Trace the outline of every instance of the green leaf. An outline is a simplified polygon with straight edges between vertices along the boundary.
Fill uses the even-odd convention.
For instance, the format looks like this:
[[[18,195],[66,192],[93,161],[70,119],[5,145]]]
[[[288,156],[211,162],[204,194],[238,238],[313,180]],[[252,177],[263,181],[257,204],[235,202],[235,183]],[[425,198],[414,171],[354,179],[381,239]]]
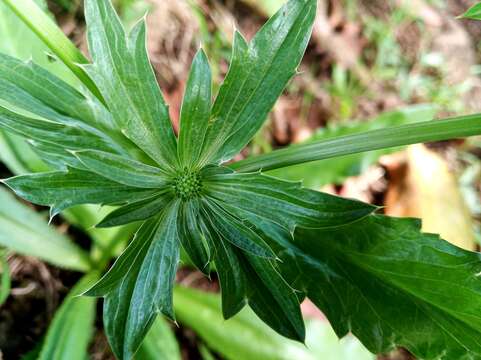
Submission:
[[[182,105],[180,117],[180,128],[178,149],[179,157],[179,161],[181,165],[190,167],[197,163],[201,153],[206,133],[211,110],[212,90],[212,77],[210,67],[206,56],[202,48],[194,58],[190,74],[187,83]]]
[[[63,32],[45,12],[32,0],[24,0],[20,1],[12,0],[4,0],[4,3],[12,9],[16,14],[53,52],[77,77],[94,95],[101,99],[101,97],[96,87],[78,64],[84,64],[89,62],[86,58],[67,37]]]
[[[481,2],[478,2],[472,6],[463,14],[458,17],[460,18],[477,20],[481,20]]]
[[[11,172],[15,174],[24,174],[36,171],[48,171],[49,169],[47,166],[32,149],[32,147],[27,143],[23,137],[11,133],[0,131],[0,159]]]
[[[247,303],[245,274],[242,270],[240,260],[234,248],[217,229],[215,226],[215,215],[213,214],[204,207],[202,210],[202,215],[200,223],[204,229],[204,233],[209,239],[215,251],[214,260],[220,283],[222,300],[222,311],[225,319],[229,319],[240,311]]]
[[[198,345],[198,349],[202,360],[215,360],[215,358],[214,356],[209,349],[202,343]]]
[[[128,224],[134,222],[148,219],[160,213],[164,208],[172,199],[172,194],[161,191],[147,198],[132,202],[126,205],[120,207],[110,213],[95,226],[98,228],[105,228]]]
[[[124,251],[117,259],[114,264],[102,278],[82,295],[99,297],[108,295],[111,292],[121,283],[124,277],[132,272],[134,272],[145,256],[149,247],[152,242],[152,238],[158,228],[159,224],[158,218],[155,218],[143,223],[136,233],[134,238]]]
[[[175,308],[178,319],[181,324],[193,329],[206,344],[224,358],[229,360],[248,359],[279,360],[354,360],[373,360],[375,356],[371,355],[352,337],[339,341],[327,322],[310,320],[307,321],[306,345],[285,338],[276,333],[260,320],[256,316],[250,309],[246,308],[235,317],[226,321],[223,317],[221,312],[220,295],[207,293],[194,289],[178,287],[174,289]]]
[[[481,344],[479,337],[481,322],[479,311],[481,304],[481,283],[479,279],[481,268],[481,255],[460,249],[434,235],[420,233],[420,221],[411,219],[399,219],[376,215],[371,215],[363,220],[334,229],[318,230],[297,229],[294,242],[291,241],[290,249],[282,257],[282,272],[296,287],[304,290],[309,298],[320,308],[329,319],[338,336],[342,337],[351,332],[359,338],[368,349],[375,353],[384,353],[396,346],[405,347],[418,357],[424,359],[456,359],[481,357]]]
[[[215,259],[222,289],[223,313],[227,319],[241,310],[247,300],[256,313],[274,329],[285,336],[294,339],[304,341],[304,325],[300,314],[299,301],[294,291],[284,280],[275,268],[274,262],[264,257],[270,254],[274,255],[271,249],[265,254],[252,250],[252,245],[258,243],[253,239],[253,235],[259,239],[264,246],[268,246],[263,239],[256,233],[224,211],[217,205],[210,204],[209,209],[204,209],[204,213],[210,224],[210,235],[215,237],[212,241],[216,248],[216,255]],[[230,246],[229,241],[247,252],[243,253]],[[244,240],[240,237],[247,233],[246,229],[250,231]]]
[[[11,284],[10,272],[10,268],[7,259],[7,251],[0,248],[0,271],[1,269],[0,276],[0,306],[3,305],[10,294]]]
[[[418,143],[446,140],[477,135],[481,135],[481,113],[434,121],[427,121],[414,124],[395,126],[383,129],[368,131],[362,133],[338,137],[334,139],[326,139],[274,151],[270,153],[258,156],[254,156],[230,165],[232,169],[241,172],[251,172],[261,170],[266,171],[313,161],[326,159],[369,151]]]
[[[107,137],[93,128],[89,128],[80,124],[68,121],[64,123],[37,117],[34,115],[30,116],[22,114],[5,107],[0,104],[0,128],[33,140],[42,144],[45,143],[50,145],[50,149],[58,153],[62,156],[67,156],[66,151],[71,150],[96,149],[111,152],[124,152],[118,146]],[[35,145],[34,141],[31,145]]]
[[[135,357],[136,360],[181,360],[179,345],[172,330],[168,324],[161,316],[158,315]]]
[[[214,260],[216,265],[216,269],[218,274],[221,289],[222,303],[222,312],[225,319],[229,319],[240,311],[247,304],[246,287],[246,281],[245,276],[242,270],[240,261],[231,244],[220,236],[214,228],[210,232],[211,236],[216,236],[216,240],[212,241],[215,246],[216,251]]]
[[[272,261],[249,255],[246,255],[247,260],[251,267],[243,265],[246,270],[248,290],[248,301],[250,306],[257,315],[267,324],[278,333],[288,338],[302,342],[305,340],[305,328],[301,313],[299,300],[295,292],[282,277]]]
[[[0,75],[2,86],[0,98],[10,106],[14,104],[27,112],[48,118],[51,116],[71,118],[101,130],[127,149],[133,148],[133,144],[125,138],[115,126],[112,116],[101,102],[87,92],[81,93],[71,86],[78,88],[79,81],[61,61],[53,61],[48,49],[39,39],[7,6],[0,4],[0,36],[3,40],[0,45],[0,50],[17,59],[0,54]],[[80,162],[69,153],[63,151],[59,153],[58,146],[35,142],[34,148],[23,138],[12,133],[2,132],[0,136],[0,158],[14,174],[50,171],[44,161],[55,170],[66,170],[66,166],[81,167]],[[72,215],[74,211],[63,212],[64,217],[68,215],[68,220],[84,229],[93,239],[95,244],[92,255],[94,259],[101,252],[103,257],[108,257],[107,253],[115,253],[115,242],[121,242],[123,237],[129,237],[130,229],[101,229],[91,228],[96,221],[89,222],[89,218],[101,215],[97,207],[80,206],[75,208],[76,220]],[[36,1],[43,10],[48,11],[45,0]]]
[[[230,68],[213,106],[210,122],[203,153],[204,163],[216,163],[228,160],[238,153],[251,139],[263,124],[269,112],[289,81],[295,74],[308,43],[316,13],[317,0],[290,0],[267,22],[248,45],[240,34],[236,33]]]
[[[133,241],[120,257],[117,260],[114,265],[104,277],[88,291],[84,294],[90,296],[105,296],[103,308],[103,316],[105,329],[111,348],[118,359],[129,358],[129,354],[124,354],[124,343],[127,342],[125,338],[130,305],[137,279],[145,257],[153,240],[153,236],[158,229],[159,221],[157,218],[145,222],[138,231]]]
[[[353,200],[348,200],[327,194],[302,188],[301,183],[284,181],[258,173],[247,174],[231,173],[219,173],[206,176],[203,183],[206,195],[218,200],[222,207],[228,210],[240,218],[245,217],[245,212],[267,219],[284,227],[292,232],[296,226],[312,228],[318,228],[336,226],[357,220],[375,211],[376,207]]]
[[[68,238],[47,225],[44,219],[38,213],[17,201],[11,194],[2,188],[0,188],[0,245],[4,246],[13,251],[24,255],[36,257],[52,264],[63,268],[81,271],[87,271],[90,267],[90,263],[87,254]]]
[[[86,294],[95,295],[108,291],[105,297],[104,308],[104,321],[108,338],[114,352],[119,359],[130,359],[140,345],[158,313],[162,313],[173,320],[174,316],[172,305],[172,289],[179,258],[179,241],[177,233],[177,217],[179,202],[175,201],[157,218],[149,220],[141,227],[134,242],[118,260],[111,271],[105,276],[99,285]]]
[[[66,81],[74,86],[78,86],[80,82],[65,65],[60,61],[52,61],[52,57],[49,49],[33,31],[16,15],[14,11],[3,2],[0,2],[0,35],[3,39],[0,45],[0,52],[22,60],[32,59],[37,64],[61,77]],[[54,17],[48,10],[47,2],[44,0],[34,0],[40,9],[49,16]]]
[[[118,183],[133,187],[146,188],[155,188],[159,189],[165,187],[171,180],[168,174],[159,168],[147,165],[131,159],[105,152],[90,150],[74,151],[74,154],[88,169],[95,173]]]
[[[192,200],[184,202],[180,205],[178,217],[179,230],[178,228],[180,242],[190,258],[193,264],[201,271],[208,276],[210,271],[211,251],[208,237],[205,233],[205,227],[198,223],[202,221],[199,217],[201,206],[198,199],[192,199]]]
[[[349,155],[326,160],[316,161],[279,169],[268,172],[269,175],[292,181],[298,181],[302,180],[303,186],[313,189],[319,189],[324,185],[333,183],[340,184],[349,176],[357,176],[365,171],[383,155],[391,153],[399,149],[395,149],[389,148],[365,153]],[[436,112],[434,106],[428,105],[414,105],[399,110],[384,113],[369,121],[351,121],[338,125],[332,126],[322,129],[317,132],[304,143],[336,138],[336,137],[359,133],[366,131],[429,120],[433,118]]]
[[[33,151],[36,156],[40,157],[45,164],[43,169],[38,166],[32,165],[29,163],[28,167],[33,169],[20,174],[26,174],[34,172],[67,171],[69,167],[82,170],[87,170],[85,166],[75,157],[71,151],[66,151],[63,147],[48,143],[38,142],[34,140],[27,140],[25,143],[26,146],[30,145],[30,150]],[[46,169],[45,166],[49,166]]]
[[[62,113],[66,117],[78,120],[96,128],[112,132],[119,132],[114,127],[112,116],[104,106],[96,99],[90,95],[81,93],[61,79],[31,61],[23,61],[0,53],[0,76],[2,87],[5,91],[0,92],[0,99],[36,115],[49,119],[52,113],[55,117],[51,120],[57,120]]]
[[[2,2],[0,6],[0,36],[3,40],[0,45],[0,51],[7,55],[0,54],[0,75],[1,81],[0,99],[22,108],[38,115],[47,113],[51,109],[79,118],[67,110],[92,108],[100,103],[93,98],[88,101],[85,97],[69,86],[57,86],[64,83],[50,73],[50,71],[74,86],[79,86],[79,81],[61,61],[55,61],[47,54],[48,48],[31,30],[27,25],[22,22],[12,10]],[[47,167],[24,140],[13,134],[0,134],[0,155],[2,159],[11,170],[16,173],[28,173],[34,171],[47,171]],[[42,0],[35,0],[42,10],[49,14],[46,2]],[[102,113],[97,120],[104,121],[112,117],[105,111],[109,117]],[[86,122],[96,118],[92,115],[88,116],[84,111],[83,116]],[[15,56],[16,59],[5,55]],[[56,168],[60,169],[57,163]],[[33,60],[35,64],[28,60]]]
[[[240,220],[228,212],[223,210],[222,205],[213,200],[204,201],[205,206],[210,210],[210,217],[212,226],[216,229],[218,234],[221,234],[221,237],[235,246],[247,252],[260,257],[271,258],[275,258],[275,254],[269,246],[259,235]]]
[[[93,334],[95,317],[96,304],[96,300],[92,298],[80,297],[75,296],[99,276],[96,272],[87,275],[78,282],[76,286],[72,289],[55,315],[49,327],[42,349],[40,353],[39,360],[85,360],[88,356],[88,345]]]
[[[87,24],[89,49],[94,63],[85,67],[87,71],[100,90],[118,126],[125,135],[154,160],[164,169],[170,169],[177,161],[176,139],[171,125],[167,107],[164,102],[152,68],[147,55],[145,40],[145,21],[139,22],[131,32],[127,35],[109,0],[85,0],[85,15]]]
[[[33,203],[51,207],[51,216],[55,216],[64,210],[75,205],[84,204],[105,204],[103,205],[124,203],[132,200],[146,198],[155,194],[155,190],[134,188],[113,182],[105,178],[96,175],[90,172],[70,168],[68,172],[53,172],[16,176],[2,181],[18,194],[17,195]]]

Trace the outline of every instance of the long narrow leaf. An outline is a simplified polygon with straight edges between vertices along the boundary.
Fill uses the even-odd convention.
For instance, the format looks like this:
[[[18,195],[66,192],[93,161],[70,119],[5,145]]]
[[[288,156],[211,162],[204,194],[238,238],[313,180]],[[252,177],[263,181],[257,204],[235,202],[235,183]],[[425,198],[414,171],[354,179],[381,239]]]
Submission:
[[[42,67],[31,61],[24,61],[4,54],[0,54],[0,77],[5,90],[0,93],[0,99],[13,104],[35,114],[48,118],[48,111],[51,109],[72,118],[84,121],[92,126],[105,129],[113,129],[112,117],[104,106],[92,96],[84,95],[71,86]]]
[[[246,279],[244,274],[241,269],[241,264],[237,255],[230,244],[224,239],[220,237],[215,243],[217,244],[216,249],[215,263],[216,265],[222,292],[222,312],[225,319],[229,319],[242,310],[247,303]]]
[[[179,202],[173,202],[160,217],[148,221],[140,230],[135,244],[142,243],[138,251],[134,251],[130,247],[111,271],[111,275],[106,275],[116,279],[120,276],[119,267],[129,266],[128,272],[124,273],[120,281],[116,280],[117,284],[114,288],[110,285],[111,280],[105,283],[110,291],[105,295],[104,310],[104,319],[108,338],[114,352],[119,359],[130,359],[137,350],[152,324],[157,314],[162,313],[173,320],[174,316],[172,305],[172,289],[180,254],[179,253],[180,246],[177,231],[177,217]],[[131,245],[135,250],[138,245]]]
[[[162,212],[164,208],[172,199],[172,195],[161,191],[145,199],[130,202],[129,204],[122,206],[111,212],[95,226],[98,228],[104,228],[128,224],[134,222],[148,219]]]
[[[435,121],[430,121],[413,124],[397,126],[384,129],[369,131],[363,133],[339,137],[334,139],[322,140],[307,144],[294,146],[286,149],[277,150],[264,155],[252,157],[232,164],[231,168],[241,172],[250,172],[260,170],[266,171],[303,163],[374,150],[425,142],[438,141],[477,135],[481,135],[481,114],[470,115]]]
[[[177,145],[167,109],[147,55],[145,39],[145,21],[139,22],[131,32],[127,35],[112,5],[109,0],[85,0],[85,15],[87,23],[89,49],[94,63],[85,67],[88,73],[93,79],[100,90],[118,126],[122,132],[163,168],[170,169],[177,161]]]
[[[247,304],[246,281],[245,276],[242,270],[240,260],[234,248],[218,231],[214,225],[214,220],[211,213],[204,208],[202,213],[203,217],[201,224],[203,224],[205,233],[209,238],[212,245],[215,251],[215,255],[214,260],[219,278],[221,288],[222,308],[222,312],[225,319],[229,319],[239,312]]]
[[[134,188],[113,182],[89,172],[70,168],[68,172],[52,172],[18,176],[2,181],[15,191],[17,195],[29,201],[37,204],[51,207],[51,216],[54,216],[66,209],[75,205],[84,204],[114,204],[123,203],[152,196],[156,191],[152,189],[144,189]]]
[[[322,193],[302,188],[301,184],[297,182],[288,182],[257,173],[251,174],[244,174],[219,172],[221,173],[211,175],[204,180],[206,194],[218,200],[224,208],[228,209],[242,219],[243,212],[248,212],[270,220],[291,231],[297,226],[312,228],[330,227],[351,222],[363,217],[376,210],[376,207],[367,204]]]
[[[10,272],[10,268],[7,259],[7,251],[4,249],[0,249],[0,302],[0,306],[3,305],[10,294],[11,284]]]
[[[86,58],[66,36],[63,32],[53,21],[49,16],[43,12],[33,0],[3,0],[18,16],[21,20],[25,22],[52,51],[57,56],[58,56],[94,95],[101,99],[101,96],[95,85],[78,64],[84,64],[88,62]]]
[[[386,149],[375,150],[365,153],[353,154],[324,160],[305,163],[285,168],[281,168],[268,172],[269,175],[292,181],[302,181],[303,186],[316,190],[327,184],[342,184],[347,177],[359,175],[365,171],[382,156],[399,150],[399,148],[390,148]],[[372,130],[430,120],[436,115],[436,106],[426,104],[409,106],[395,111],[385,112],[368,121],[364,120],[350,121],[340,124],[336,124],[321,129],[317,131],[308,139],[303,143],[309,143],[317,141],[336,138],[342,136],[354,134]]]
[[[248,294],[249,304],[256,314],[266,323],[280,334],[288,338],[303,342],[305,339],[305,327],[300,308],[300,304],[298,296],[283,278],[270,260],[264,259],[247,254],[246,257],[248,262],[252,268],[246,272],[248,288],[252,290]]]
[[[144,224],[139,230],[134,241],[116,262],[114,266],[101,281],[102,285],[95,285],[96,291],[87,293],[92,296],[103,295],[106,290],[103,308],[103,316],[107,337],[114,353],[118,359],[124,359],[124,346],[127,342],[126,337],[126,325],[129,314],[130,302],[142,264],[153,239],[153,234],[157,231],[159,223],[158,219],[152,219]],[[131,351],[127,351],[126,358],[132,355]],[[139,251],[132,251],[137,248]],[[121,270],[125,268],[125,272]]]
[[[180,129],[178,150],[180,162],[182,166],[191,166],[196,163],[201,153],[208,124],[211,108],[212,75],[207,58],[203,50],[199,50],[193,61],[189,78],[187,83],[181,110],[180,123]]]
[[[93,128],[89,128],[80,124],[74,122],[68,123],[63,123],[21,114],[1,105],[0,103],[0,128],[20,135],[28,139],[32,139],[40,143],[47,143],[53,148],[57,148],[59,153],[65,154],[66,150],[76,150],[91,149],[102,150],[112,152],[122,152],[124,151],[102,133]]]
[[[146,188],[155,188],[159,189],[165,187],[171,180],[167,173],[156,167],[150,166],[131,159],[105,152],[92,150],[81,150],[73,153],[88,169],[95,173],[118,183],[133,187]]]
[[[96,299],[76,296],[87,286],[98,278],[98,274],[95,272],[87,275],[83,278],[73,288],[57,312],[49,328],[43,345],[38,360],[85,360],[88,356],[88,345],[92,337],[96,310]]]
[[[179,345],[175,336],[167,321],[160,316],[158,316],[154,322],[139,350],[135,357],[136,360],[181,360]]]
[[[210,266],[212,246],[204,227],[203,219],[199,218],[199,213],[202,205],[198,199],[193,199],[187,202],[183,202],[179,208],[178,220],[179,230],[178,228],[180,242],[195,266],[201,271],[208,275],[210,272]]]
[[[229,72],[220,90],[212,110],[210,125],[206,140],[204,152],[204,163],[216,163],[228,160],[236,154],[248,143],[264,122],[270,110],[290,79],[295,73],[307,46],[316,13],[317,0],[290,0],[267,22],[248,45],[240,34],[236,33],[232,58]]]
[[[214,200],[208,200],[203,202],[210,212],[210,217],[212,220],[212,225],[223,238],[226,241],[239,248],[256,256],[274,259],[275,258],[275,254],[269,246],[259,235],[240,220],[223,209],[221,204]]]
[[[66,236],[62,235],[47,225],[46,221],[36,212],[17,201],[11,194],[0,187],[0,245],[20,254],[37,257],[54,265],[73,270],[84,271],[88,270],[91,266],[88,258],[88,254],[73,243]]]

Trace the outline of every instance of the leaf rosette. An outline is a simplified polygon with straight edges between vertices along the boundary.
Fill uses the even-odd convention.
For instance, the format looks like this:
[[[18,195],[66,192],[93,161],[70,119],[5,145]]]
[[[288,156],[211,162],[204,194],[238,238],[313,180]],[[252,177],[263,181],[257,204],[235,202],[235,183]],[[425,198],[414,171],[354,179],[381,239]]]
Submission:
[[[14,177],[5,181],[17,194],[34,203],[51,206],[51,217],[74,205],[94,204],[119,206],[96,226],[106,227],[142,222],[133,241],[108,272],[85,294],[105,297],[104,316],[107,334],[117,358],[131,358],[159,312],[175,321],[172,305],[173,286],[182,246],[196,268],[209,275],[213,262],[219,273],[223,294],[223,311],[226,318],[233,316],[247,303],[267,322],[283,335],[304,341],[304,326],[296,293],[278,271],[278,257],[269,243],[273,241],[256,229],[256,218],[277,225],[292,233],[296,226],[319,228],[341,225],[362,218],[375,210],[373,206],[305,189],[300,184],[283,181],[259,173],[239,174],[222,165],[245,146],[261,126],[274,103],[296,70],[308,43],[316,9],[316,1],[291,1],[263,27],[249,45],[237,32],[229,72],[213,104],[210,66],[202,49],[194,58],[182,105],[180,133],[176,139],[166,107],[145,50],[145,24],[142,20],[127,34],[110,2],[88,0],[85,4],[89,49],[94,63],[82,66],[101,93],[105,105],[87,92],[80,93],[34,64],[21,62],[2,55],[2,82],[25,112],[4,105],[0,109],[2,127],[31,139],[32,145],[53,168],[52,172]],[[271,317],[275,308],[265,303],[265,295],[274,300],[279,310],[274,321]],[[20,71],[14,76],[5,67],[16,67]]]

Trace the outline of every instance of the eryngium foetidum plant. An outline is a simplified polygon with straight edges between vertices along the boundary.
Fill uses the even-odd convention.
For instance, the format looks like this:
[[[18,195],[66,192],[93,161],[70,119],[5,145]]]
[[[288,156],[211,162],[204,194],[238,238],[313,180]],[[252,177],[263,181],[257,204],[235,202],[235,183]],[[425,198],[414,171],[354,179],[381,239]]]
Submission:
[[[339,337],[353,331],[373,353],[386,351],[396,345],[405,346],[421,357],[434,359],[443,354],[449,359],[481,354],[481,286],[475,275],[481,271],[479,255],[456,248],[433,235],[422,234],[417,220],[389,218],[374,214],[374,206],[306,189],[298,183],[286,182],[258,172],[244,172],[241,165],[224,165],[246,145],[262,125],[274,103],[296,71],[308,43],[316,12],[316,0],[291,0],[248,42],[236,31],[229,71],[212,104],[210,67],[202,49],[195,56],[186,87],[180,117],[180,130],[177,138],[146,52],[144,20],[126,34],[109,0],[85,0],[85,11],[92,64],[81,66],[97,91],[76,90],[36,65],[0,55],[0,127],[25,137],[53,171],[11,178],[5,181],[18,195],[31,202],[51,207],[51,217],[79,203],[117,206],[97,227],[111,227],[141,221],[134,239],[102,279],[85,294],[104,297],[104,328],[116,357],[130,360],[159,312],[174,320],[172,290],[182,247],[194,265],[207,275],[215,264],[222,291],[222,306],[225,319],[234,315],[248,304],[263,321],[284,336],[303,342],[305,331],[299,304],[307,295],[329,318]],[[456,124],[445,121],[443,126],[454,128]],[[379,145],[387,139],[377,135]],[[438,137],[447,136],[443,129]]]

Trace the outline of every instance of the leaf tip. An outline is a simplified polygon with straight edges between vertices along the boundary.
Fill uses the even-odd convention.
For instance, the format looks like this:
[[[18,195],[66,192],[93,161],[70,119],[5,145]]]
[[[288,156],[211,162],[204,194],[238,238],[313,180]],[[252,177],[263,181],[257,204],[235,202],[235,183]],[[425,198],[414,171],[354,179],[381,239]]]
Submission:
[[[92,226],[92,229],[102,229],[110,227],[108,224],[108,222],[104,220],[102,220],[98,223]]]

